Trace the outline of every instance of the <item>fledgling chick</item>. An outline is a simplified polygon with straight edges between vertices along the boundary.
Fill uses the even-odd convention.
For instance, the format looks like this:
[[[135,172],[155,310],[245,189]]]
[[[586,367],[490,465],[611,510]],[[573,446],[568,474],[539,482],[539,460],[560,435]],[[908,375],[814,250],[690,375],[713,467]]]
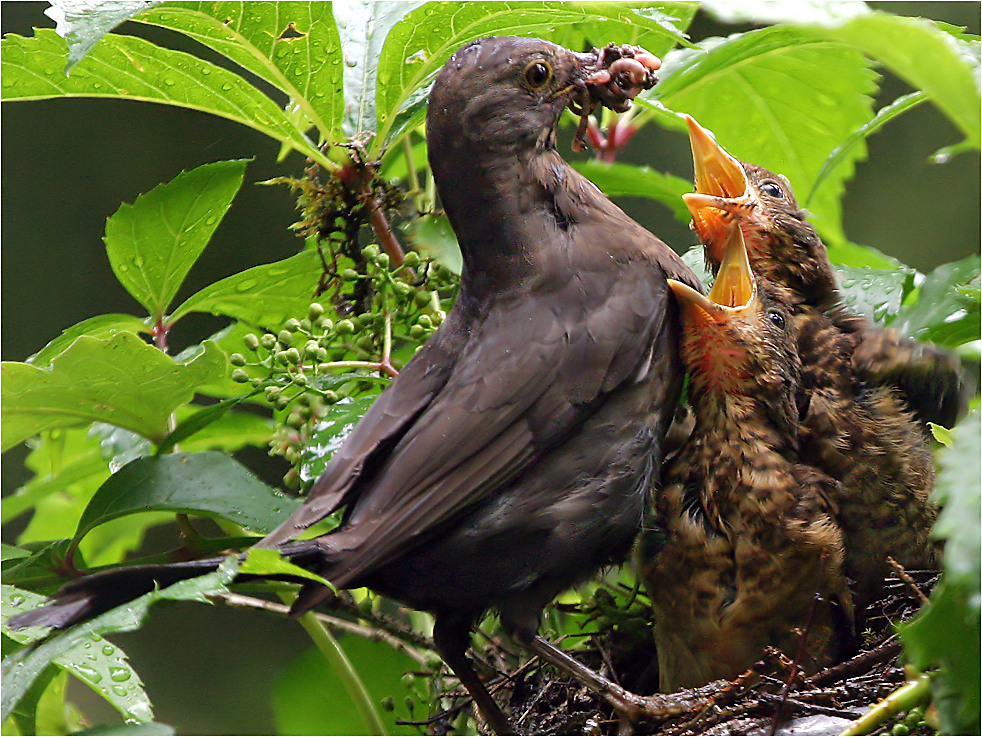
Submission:
[[[802,460],[840,482],[844,490],[837,517],[845,538],[846,566],[858,612],[881,593],[890,555],[906,568],[935,568],[941,551],[928,534],[938,512],[929,495],[934,483],[934,462],[922,428],[907,411],[909,406],[921,419],[952,425],[969,395],[959,360],[954,355],[875,326],[843,308],[824,245],[798,205],[786,180],[763,168],[737,160],[720,147],[710,134],[689,118],[698,193],[683,196],[693,215],[693,227],[705,244],[709,265],[719,263],[729,230],[735,223],[741,227],[753,271],[791,307],[797,351],[802,367],[797,401],[801,418],[800,453]]]
[[[738,160],[727,152],[692,117],[687,117],[694,163],[696,192],[682,196],[693,215],[693,228],[706,247],[706,260],[713,270],[719,263],[728,220],[740,222],[754,273],[772,283],[789,304],[809,306],[829,316],[836,327],[852,336],[854,346],[850,360],[858,376],[874,385],[895,387],[900,390],[909,408],[924,422],[934,422],[950,428],[963,413],[976,387],[956,354],[903,336],[896,331],[875,326],[869,320],[846,309],[842,303],[835,274],[828,258],[825,245],[797,202],[788,180],[760,166]]]
[[[663,473],[664,489],[655,495],[634,558],[653,605],[661,690],[666,691],[737,676],[754,663],[768,644],[794,654],[805,636],[806,670],[833,662],[851,644],[852,606],[843,570],[843,538],[836,520],[839,483],[800,461],[798,451],[799,424],[796,395],[800,374],[792,316],[779,297],[754,282],[739,228],[733,227],[715,285],[707,297],[678,282],[669,282],[681,309],[683,329],[681,353],[690,377],[689,396],[696,423],[686,443],[668,462]]]

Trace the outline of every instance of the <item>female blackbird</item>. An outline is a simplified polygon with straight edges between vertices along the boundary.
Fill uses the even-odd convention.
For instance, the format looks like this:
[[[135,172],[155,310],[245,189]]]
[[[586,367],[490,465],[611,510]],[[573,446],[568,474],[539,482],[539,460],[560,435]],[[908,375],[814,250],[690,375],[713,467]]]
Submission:
[[[556,149],[556,125],[567,105],[584,114],[598,103],[622,108],[653,81],[657,58],[628,46],[578,54],[538,39],[499,37],[470,42],[451,57],[433,83],[427,115],[427,141],[432,174],[464,259],[459,295],[446,320],[365,415],[335,454],[300,510],[262,541],[341,588],[368,587],[435,615],[434,643],[498,733],[510,725],[464,656],[472,623],[489,608],[497,608],[506,631],[544,656],[563,661],[562,653],[535,637],[542,608],[559,593],[628,551],[640,525],[647,484],[661,460],[661,443],[680,392],[676,323],[666,281],[669,276],[697,286],[698,280],[671,249],[632,220],[563,160]],[[15,626],[40,623],[64,626],[152,589],[154,584],[214,569],[215,560],[188,564],[125,569],[83,578],[65,587],[54,604],[16,619]],[[346,510],[338,530],[314,539],[288,542],[342,505]],[[292,608],[299,614],[330,595],[326,586],[307,585]]]
[[[800,377],[793,322],[777,291],[754,283],[739,227],[732,227],[716,282],[707,297],[678,282],[669,283],[682,309],[683,334],[681,355],[690,375],[689,396],[696,423],[686,443],[666,462],[663,491],[655,495],[635,557],[653,606],[661,690],[670,691],[720,678],[733,678],[753,664],[768,644],[797,653],[803,637],[813,666],[832,663],[850,641],[852,608],[843,571],[842,535],[835,518],[839,486],[834,480],[801,462],[798,451],[799,421],[794,393]]]
[[[921,415],[953,421],[959,398],[952,386],[961,382],[956,358],[870,325],[864,319],[848,313],[840,304],[835,278],[822,242],[798,207],[786,181],[764,169],[735,160],[690,118],[689,125],[699,193],[684,196],[693,213],[695,230],[705,240],[707,260],[716,264],[731,222],[739,223],[753,268],[790,305],[802,370],[798,394],[801,458],[843,484],[838,516],[845,538],[846,570],[853,581],[856,604],[863,607],[880,593],[889,555],[907,568],[936,567],[939,550],[928,534],[938,511],[929,498],[934,478],[933,459],[922,432],[891,385],[897,374],[870,374],[869,356],[888,345],[901,348],[884,359],[907,366],[906,378],[926,371],[929,382],[903,381],[900,386],[908,398],[925,399],[921,389],[941,392],[943,407],[920,402]]]
[[[693,227],[703,243],[707,244],[706,255],[711,268],[718,264],[723,220],[731,218],[741,223],[754,271],[782,290],[790,304],[804,304],[826,313],[838,328],[852,335],[855,345],[851,359],[859,376],[873,384],[897,387],[903,393],[908,405],[921,419],[951,427],[964,412],[973,390],[957,355],[901,336],[897,331],[875,327],[867,319],[849,312],[842,304],[835,276],[823,242],[797,203],[787,180],[761,167],[735,159],[717,144],[712,135],[687,116],[695,170],[696,193],[682,195],[693,216]]]

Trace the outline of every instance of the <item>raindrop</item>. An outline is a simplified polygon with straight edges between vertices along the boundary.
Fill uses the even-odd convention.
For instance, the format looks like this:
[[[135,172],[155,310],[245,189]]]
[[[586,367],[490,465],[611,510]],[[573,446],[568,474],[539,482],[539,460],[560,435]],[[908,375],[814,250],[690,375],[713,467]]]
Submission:
[[[19,594],[15,594],[10,597],[9,604],[12,607],[17,607],[24,603],[25,597]]]
[[[131,678],[131,672],[128,668],[118,667],[112,667],[110,670],[110,677],[114,682],[121,683],[127,681]]]
[[[173,78],[166,78],[163,80],[165,85],[169,86],[173,86],[176,82]]]
[[[112,691],[117,695],[124,698],[127,694],[127,690],[123,686],[115,685],[112,687]]]
[[[104,655],[109,656],[114,654],[115,649],[112,645],[108,645],[108,644],[104,646],[102,651]]]
[[[86,678],[89,682],[98,683],[102,681],[102,674],[95,669],[87,666],[75,663],[74,669],[78,674]]]

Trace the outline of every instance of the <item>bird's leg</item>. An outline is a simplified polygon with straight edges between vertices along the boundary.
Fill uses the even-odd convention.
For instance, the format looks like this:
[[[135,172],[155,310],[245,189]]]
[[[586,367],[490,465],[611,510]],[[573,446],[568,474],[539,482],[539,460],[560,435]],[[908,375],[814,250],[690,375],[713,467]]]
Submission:
[[[485,687],[466,656],[466,652],[469,642],[469,623],[462,623],[455,619],[437,617],[433,632],[433,639],[437,652],[467,690],[484,717],[489,727],[498,735],[512,735],[514,732],[505,714]]]
[[[629,691],[581,663],[559,648],[539,636],[536,636],[525,645],[539,657],[566,672],[610,704],[616,712],[633,723],[644,720],[661,720],[687,712],[704,700],[704,695],[655,694],[648,696],[642,696]]]

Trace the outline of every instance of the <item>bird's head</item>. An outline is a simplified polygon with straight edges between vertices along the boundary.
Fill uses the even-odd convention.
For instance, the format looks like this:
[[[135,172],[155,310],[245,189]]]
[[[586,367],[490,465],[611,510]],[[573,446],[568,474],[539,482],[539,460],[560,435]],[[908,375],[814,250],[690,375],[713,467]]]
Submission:
[[[791,313],[766,283],[759,284],[753,275],[741,229],[731,222],[727,227],[721,262],[716,280],[707,296],[680,282],[669,279],[668,283],[679,305],[683,330],[681,355],[691,378],[693,395],[712,396],[726,395],[746,397],[767,404],[769,412],[777,412],[783,424],[793,423],[795,414],[794,393],[797,387],[800,364],[795,345]]]
[[[636,46],[608,47],[586,53],[577,53],[541,39],[514,37],[489,37],[469,43],[454,53],[437,76],[430,94],[427,123],[428,139],[438,146],[457,148],[473,140],[481,150],[494,151],[553,144],[556,125],[563,110],[569,106],[583,116],[600,104],[622,111],[627,109],[636,95],[654,85],[660,60]]]
[[[720,264],[731,222],[739,223],[745,239],[750,261],[756,274],[792,291],[800,299],[808,299],[803,291],[834,289],[834,279],[822,241],[797,202],[788,180],[764,168],[738,160],[719,145],[712,134],[686,115],[694,165],[696,192],[682,195],[693,217],[693,228],[704,245],[707,263],[714,271]]]

